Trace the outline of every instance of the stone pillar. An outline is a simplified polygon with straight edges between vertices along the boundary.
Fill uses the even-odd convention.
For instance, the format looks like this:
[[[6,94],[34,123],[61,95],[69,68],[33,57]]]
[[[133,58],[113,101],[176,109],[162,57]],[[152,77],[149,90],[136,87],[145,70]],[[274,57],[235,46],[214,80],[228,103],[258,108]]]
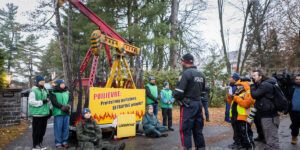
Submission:
[[[21,89],[5,89],[1,91],[0,92],[0,127],[3,127],[13,125],[20,124],[21,118],[21,102],[20,104],[21,97],[21,93],[20,95]]]

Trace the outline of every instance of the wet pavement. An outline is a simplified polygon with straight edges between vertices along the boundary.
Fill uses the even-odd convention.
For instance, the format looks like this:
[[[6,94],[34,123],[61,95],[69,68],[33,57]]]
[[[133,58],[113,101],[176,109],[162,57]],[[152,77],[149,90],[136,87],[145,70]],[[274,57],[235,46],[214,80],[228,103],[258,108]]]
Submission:
[[[177,150],[181,149],[180,137],[179,136],[178,126],[174,126],[175,131],[168,131],[169,136],[160,138],[148,138],[144,136],[140,135],[133,138],[129,138],[116,141],[113,141],[112,144],[118,144],[116,143],[126,142],[126,150],[136,150],[140,149],[147,150]],[[232,132],[231,127],[217,126],[205,126],[203,132],[206,142],[206,150],[222,150],[227,149],[227,145],[231,144],[233,142],[232,137]],[[298,141],[298,145],[295,146],[290,144],[290,138],[291,140],[289,125],[290,125],[290,121],[289,117],[285,117],[285,118],[281,120],[279,132],[280,142],[281,146],[283,150],[295,150],[300,149],[300,141]],[[7,150],[30,150],[32,145],[32,139],[31,135],[32,131],[30,127],[24,134],[14,141],[7,145],[2,149]],[[50,121],[48,125],[46,134],[44,138],[44,145],[48,147],[48,149],[55,149],[53,127],[53,123]],[[264,145],[260,143],[256,143],[256,149],[258,150],[263,149]],[[75,149],[75,146],[68,149]],[[253,131],[256,132],[255,128]]]

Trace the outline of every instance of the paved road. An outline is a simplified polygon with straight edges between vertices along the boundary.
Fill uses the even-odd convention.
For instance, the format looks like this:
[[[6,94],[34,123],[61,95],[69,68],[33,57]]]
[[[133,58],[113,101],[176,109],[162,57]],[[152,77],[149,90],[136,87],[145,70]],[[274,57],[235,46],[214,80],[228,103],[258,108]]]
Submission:
[[[126,150],[133,150],[137,149],[150,150],[156,149],[169,150],[175,150],[180,149],[180,142],[179,135],[178,126],[175,126],[175,131],[169,132],[169,136],[164,138],[159,138],[155,139],[142,136],[138,136],[134,138],[125,139],[111,142],[114,144],[124,142],[126,143]],[[230,127],[214,127],[208,126],[210,127],[205,127],[203,132],[205,136],[207,148],[205,149],[212,150],[220,150],[227,149],[226,147],[233,142],[232,139],[232,131]],[[282,149],[287,150],[293,150],[300,149],[300,140],[298,145],[294,146],[290,144],[290,132],[289,127],[290,123],[290,119],[287,117],[281,121],[279,132],[280,137],[280,141]],[[32,142],[31,132],[33,131],[29,128],[23,135],[11,143],[5,146],[3,150],[30,150]],[[54,140],[53,128],[53,124],[50,122],[48,125],[46,134],[44,140],[44,145],[51,149],[55,149]],[[256,143],[256,149],[263,149],[263,144]],[[70,149],[75,149],[75,147],[71,147]]]

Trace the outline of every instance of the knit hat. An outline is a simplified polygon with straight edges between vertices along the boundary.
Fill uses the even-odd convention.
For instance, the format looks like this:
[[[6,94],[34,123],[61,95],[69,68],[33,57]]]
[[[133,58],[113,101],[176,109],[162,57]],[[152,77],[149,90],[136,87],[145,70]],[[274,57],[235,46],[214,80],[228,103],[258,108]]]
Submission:
[[[60,79],[59,79],[55,81],[56,86],[60,86],[60,84],[65,83],[64,80]]]
[[[181,59],[181,61],[182,61],[189,64],[193,64],[194,63],[194,59],[193,55],[190,54],[190,53],[186,53],[188,54],[183,55]]]
[[[41,81],[44,81],[45,80],[43,76],[39,75],[35,77],[35,82],[38,83]]]
[[[88,108],[84,108],[82,112],[82,115],[83,117],[86,113],[90,112],[91,113],[90,109]]]
[[[231,77],[236,81],[238,81],[240,79],[240,75],[237,73],[233,73]]]
[[[154,80],[155,80],[155,77],[153,76],[149,76],[148,80],[149,78],[149,81]]]
[[[169,83],[169,82],[165,81],[163,84],[164,88],[165,87],[170,84]]]

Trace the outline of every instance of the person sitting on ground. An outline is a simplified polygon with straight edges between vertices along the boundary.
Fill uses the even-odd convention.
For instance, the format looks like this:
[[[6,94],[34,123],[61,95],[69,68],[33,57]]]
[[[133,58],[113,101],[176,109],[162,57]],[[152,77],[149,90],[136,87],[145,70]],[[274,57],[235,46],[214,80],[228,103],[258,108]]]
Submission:
[[[154,114],[153,111],[153,107],[152,105],[148,105],[147,108],[147,112],[143,117],[142,122],[144,131],[146,135],[146,136],[151,137],[164,137],[168,136],[168,134],[163,132],[166,132],[168,130],[167,127],[163,126],[161,126],[157,118]]]
[[[113,145],[107,142],[102,140],[102,134],[101,130],[94,119],[91,116],[91,112],[88,108],[84,108],[83,112],[82,113],[82,118],[79,122],[76,127],[77,141],[78,139],[79,149],[82,150],[86,150],[84,149],[92,150],[96,149],[105,150],[123,150],[125,147],[125,143],[121,143],[120,145]]]

